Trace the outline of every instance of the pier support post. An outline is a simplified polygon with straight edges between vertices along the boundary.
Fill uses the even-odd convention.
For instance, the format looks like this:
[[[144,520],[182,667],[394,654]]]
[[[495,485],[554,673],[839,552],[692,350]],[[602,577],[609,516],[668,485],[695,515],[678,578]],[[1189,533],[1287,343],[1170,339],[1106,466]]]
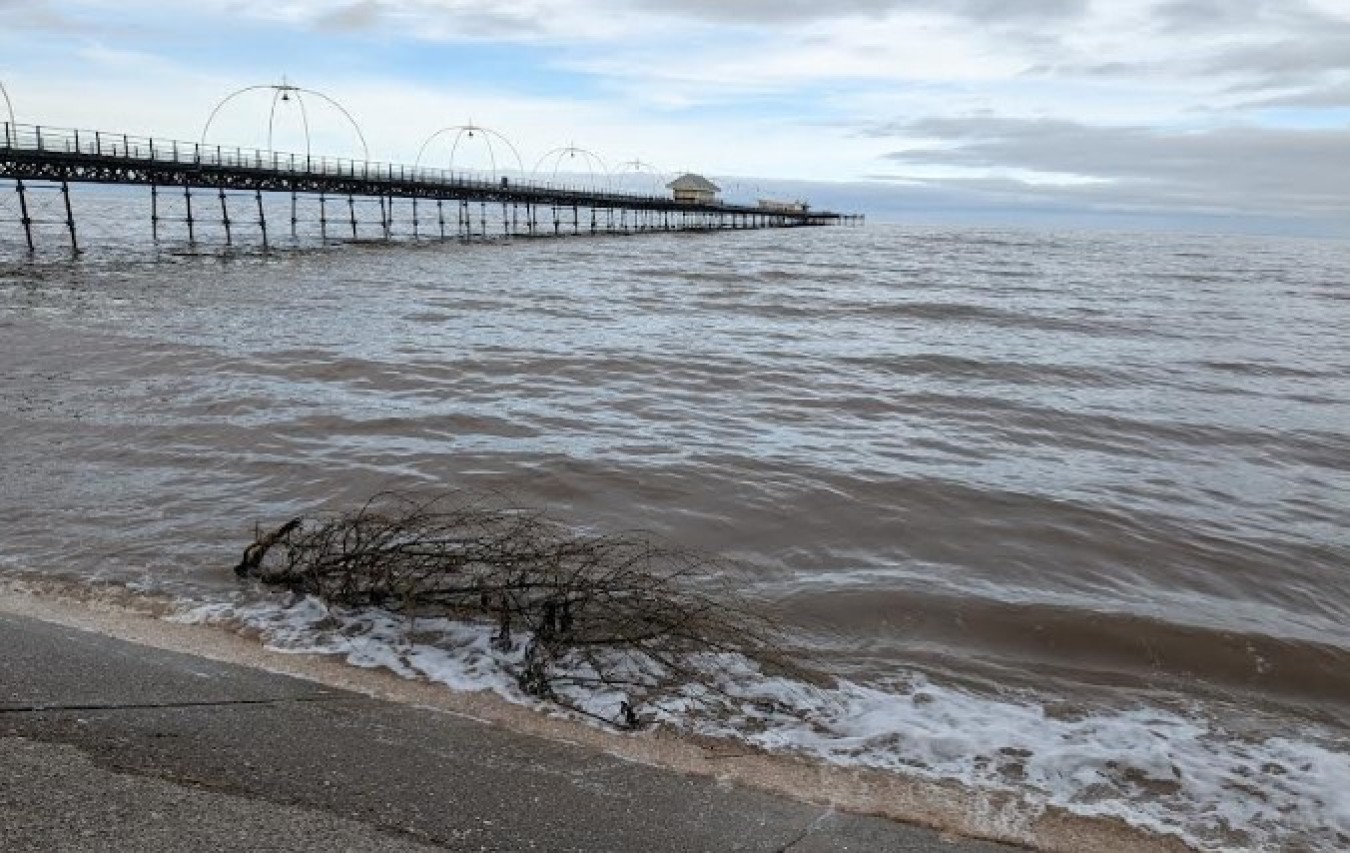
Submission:
[[[159,237],[158,226],[159,222],[158,207],[158,196],[157,185],[152,183],[150,188],[151,190],[151,212],[152,234],[152,241],[158,243]]]
[[[561,223],[557,204],[555,203],[552,208],[553,212],[554,232],[554,236],[560,236]]]
[[[63,180],[61,185],[66,215],[66,222],[70,238],[72,252],[79,253],[79,248],[69,188],[67,181]]]
[[[195,223],[193,215],[192,206],[191,183],[185,183],[184,188],[184,192],[186,211],[186,222],[188,230],[190,245],[195,245]]]
[[[260,230],[264,250],[268,249],[268,237],[265,210],[261,190],[255,190],[255,198],[258,216],[258,223]]]
[[[443,206],[443,200],[438,198],[437,201],[437,213],[440,237],[443,241],[446,235],[445,230],[445,220]]]
[[[412,214],[413,234],[414,240],[420,239],[420,232],[418,214],[418,199],[415,195],[412,200]]]
[[[296,191],[293,186],[291,193],[291,213],[290,222],[292,239],[296,239],[298,235],[297,233],[298,219],[298,199]]]
[[[480,201],[480,235],[485,241],[487,238],[486,203],[485,201]]]
[[[222,221],[225,232],[227,246],[232,246],[232,233],[231,222],[228,209],[227,197],[223,186],[218,189],[219,198],[221,209]]]
[[[511,224],[508,215],[508,203],[504,200],[502,203],[502,220],[503,234],[504,238],[509,238],[511,235]]]
[[[357,240],[359,236],[358,231],[358,222],[355,209],[354,196],[349,193],[348,199],[350,222],[352,233],[352,239]]]
[[[327,240],[326,194],[320,191],[319,198],[320,207],[319,216],[321,239],[326,244]]]
[[[580,234],[579,227],[579,212],[578,205],[574,203],[572,207],[574,235]]]
[[[32,221],[30,217],[27,202],[25,186],[22,180],[16,180],[16,190],[18,194],[21,214],[21,222],[23,226],[28,249],[31,252],[35,250],[35,246],[32,231]]]

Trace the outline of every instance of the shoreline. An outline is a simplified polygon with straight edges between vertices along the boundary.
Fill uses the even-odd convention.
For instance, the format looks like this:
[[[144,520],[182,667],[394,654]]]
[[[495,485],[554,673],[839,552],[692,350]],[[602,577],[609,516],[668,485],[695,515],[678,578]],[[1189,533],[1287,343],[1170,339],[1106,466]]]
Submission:
[[[876,770],[831,765],[789,755],[764,753],[742,744],[712,740],[656,729],[638,735],[608,731],[533,707],[512,703],[491,693],[462,693],[433,683],[408,679],[381,669],[363,669],[331,657],[270,651],[253,637],[226,629],[170,621],[180,604],[163,596],[138,594],[123,587],[41,579],[26,575],[0,577],[0,612],[92,632],[131,643],[297,678],[399,705],[430,710],[601,753],[628,762],[732,784],[847,813],[874,816],[929,828],[956,838],[991,841],[1048,851],[1082,853],[1128,849],[1145,853],[1180,853],[1193,849],[1175,837],[1156,835],[1110,818],[1084,817],[1053,806],[1037,811],[1012,792],[972,788]]]

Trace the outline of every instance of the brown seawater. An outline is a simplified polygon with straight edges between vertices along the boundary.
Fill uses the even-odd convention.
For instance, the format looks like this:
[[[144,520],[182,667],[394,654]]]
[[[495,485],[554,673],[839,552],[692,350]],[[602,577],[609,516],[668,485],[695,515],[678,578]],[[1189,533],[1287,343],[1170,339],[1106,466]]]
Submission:
[[[255,525],[321,507],[347,507],[384,488],[493,490],[588,529],[641,530],[748,563],[756,580],[749,593],[782,610],[800,642],[849,685],[821,732],[775,731],[762,745],[978,785],[1006,785],[1085,814],[1109,814],[1216,849],[1333,849],[1350,843],[1350,334],[1350,243],[1294,239],[1024,232],[897,227],[529,241],[493,245],[402,241],[322,247],[310,227],[293,248],[268,254],[149,243],[143,198],[109,193],[80,194],[88,252],[74,261],[54,248],[26,258],[15,223],[0,224],[0,569],[121,582],[242,607],[230,565]]]

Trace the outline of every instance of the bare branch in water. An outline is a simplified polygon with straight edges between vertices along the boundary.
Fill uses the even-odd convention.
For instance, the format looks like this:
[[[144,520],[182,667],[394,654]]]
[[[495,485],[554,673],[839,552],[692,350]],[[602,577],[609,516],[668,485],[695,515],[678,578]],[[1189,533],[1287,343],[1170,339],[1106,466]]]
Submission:
[[[648,535],[581,535],[537,513],[451,495],[421,502],[396,493],[383,493],[353,512],[292,520],[270,532],[260,533],[245,551],[235,573],[339,606],[376,608],[410,616],[486,620],[497,627],[494,641],[500,648],[523,650],[515,676],[525,693],[585,713],[582,696],[599,690],[624,696],[616,723],[629,728],[640,724],[639,711],[670,702],[710,715],[746,714],[746,702],[727,691],[734,669],[749,665],[769,674],[817,679],[787,657],[780,628],[734,589],[735,566],[662,545]]]

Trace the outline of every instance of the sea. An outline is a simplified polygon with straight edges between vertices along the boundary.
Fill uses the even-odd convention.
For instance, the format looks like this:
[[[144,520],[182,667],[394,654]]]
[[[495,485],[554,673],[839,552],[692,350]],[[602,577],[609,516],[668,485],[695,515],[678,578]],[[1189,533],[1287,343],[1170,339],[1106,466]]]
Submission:
[[[308,199],[294,237],[280,208],[266,252],[239,196],[232,242],[202,215],[194,247],[170,209],[153,241],[146,193],[75,189],[82,254],[70,255],[56,194],[35,199],[38,251],[29,255],[9,197],[0,208],[0,574],[107,585],[183,601],[182,619],[255,627],[265,641],[525,702],[480,632],[449,632],[435,654],[417,654],[381,614],[346,614],[342,631],[318,603],[287,601],[238,581],[231,570],[256,530],[300,513],[353,508],[382,490],[500,494],[586,532],[640,531],[744,566],[744,594],[781,619],[792,641],[833,679],[822,694],[766,677],[748,686],[806,706],[811,722],[721,732],[771,752],[1015,793],[1027,807],[1118,819],[1206,850],[1350,850],[1350,241],[900,225],[466,242],[430,239],[398,210],[393,239],[325,240]]]

